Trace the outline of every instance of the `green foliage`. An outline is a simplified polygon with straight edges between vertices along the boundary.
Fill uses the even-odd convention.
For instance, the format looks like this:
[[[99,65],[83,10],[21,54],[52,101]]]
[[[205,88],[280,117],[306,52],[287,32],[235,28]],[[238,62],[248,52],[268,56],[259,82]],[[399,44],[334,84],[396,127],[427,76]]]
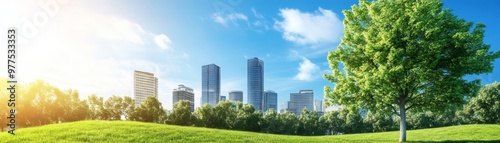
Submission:
[[[90,119],[103,119],[102,114],[104,111],[103,103],[104,105],[103,98],[98,96],[94,94],[88,97],[88,103],[90,114]]]
[[[160,123],[164,123],[167,117],[166,112],[157,98],[150,96],[147,97],[147,98],[143,100],[141,104],[135,109],[129,117],[130,120],[136,121],[149,122]]]
[[[277,134],[281,133],[280,126],[282,126],[281,122],[283,121],[279,120],[278,113],[273,109],[269,109],[267,113],[263,117],[261,126],[262,132],[267,133]]]
[[[282,113],[278,114],[278,118],[281,122],[280,125],[281,125],[279,129],[281,134],[290,135],[295,135],[296,133],[296,128],[298,128],[298,123],[299,121],[295,114],[287,111],[287,112]]]
[[[343,11],[345,17],[344,22],[344,35],[336,50],[329,52],[328,59],[332,73],[323,77],[335,84],[335,89],[325,86],[325,95],[332,103],[339,104],[349,108],[354,107],[363,107],[375,112],[391,112],[401,117],[401,133],[405,132],[406,123],[405,116],[406,110],[413,109],[420,111],[430,110],[435,111],[461,105],[466,102],[467,97],[472,97],[480,86],[479,80],[469,81],[462,79],[465,75],[486,73],[492,71],[493,67],[491,63],[500,56],[500,52],[489,52],[490,46],[483,43],[485,25],[468,22],[453,15],[450,10],[442,10],[443,3],[438,0],[415,1],[411,0],[387,0],[373,1],[361,0],[359,5],[352,6],[352,10]],[[407,139],[403,133],[401,141]]]
[[[210,128],[214,128],[216,127],[215,122],[216,119],[214,115],[214,111],[212,107],[208,104],[201,105],[203,106],[198,107],[194,114],[197,119],[197,126],[205,127]]]
[[[478,94],[479,95],[471,100],[468,105],[464,107],[464,115],[466,119],[467,119],[472,123],[477,123],[496,124],[500,124],[500,82],[495,82],[482,87]]]
[[[369,132],[382,132],[396,130],[397,127],[395,125],[393,119],[390,115],[386,115],[379,113],[368,112],[363,122],[365,126],[365,127],[364,131]]]
[[[319,117],[317,112],[315,111],[308,111],[305,107],[301,113],[299,117],[298,126],[297,124],[296,133],[298,135],[324,135],[325,133],[325,131],[323,127],[324,123],[320,122]]]
[[[22,127],[38,126],[47,124],[63,122],[68,122],[81,120],[85,120],[89,114],[85,101],[81,101],[79,98],[79,93],[75,90],[62,90],[43,81],[39,80],[25,85],[17,84],[16,111],[17,109],[16,118],[16,125]],[[6,97],[8,95],[0,95]]]
[[[333,112],[328,112],[320,118],[325,121],[327,128],[327,134],[332,135],[342,134],[346,131],[344,131],[345,125],[345,120],[341,118],[340,117],[340,112],[338,111],[331,111]]]
[[[169,124],[186,126],[190,126],[194,124],[196,122],[196,118],[190,111],[190,102],[186,100],[182,100],[174,104],[174,107],[172,111],[168,117]]]
[[[114,95],[113,95],[104,102],[103,109],[104,119],[113,120],[120,120],[123,113],[124,107],[125,105],[122,97]]]
[[[394,139],[398,136],[398,132],[391,132],[334,136],[298,136],[278,135],[257,133],[204,128],[176,126],[162,124],[146,123],[126,121],[82,121],[70,123],[56,124],[16,130],[16,135],[13,136],[5,132],[0,134],[1,142],[69,142],[73,143],[82,142],[114,142],[118,143],[135,142],[218,142],[226,143],[229,142],[281,142],[287,143],[292,142],[316,142],[320,143],[331,142],[398,142]],[[500,125],[465,125],[459,126],[409,131],[407,132],[411,137],[407,141],[418,142],[496,142],[500,141]]]
[[[128,119],[130,114],[132,114],[132,113],[135,109],[135,103],[133,99],[129,96],[125,96],[123,99],[123,102],[124,106],[122,108],[122,115],[126,118],[124,119]]]
[[[261,127],[259,124],[261,120],[262,116],[262,112],[260,111],[255,111],[255,107],[251,104],[242,104],[241,102],[237,102],[236,105],[236,112],[235,125],[234,129],[239,130],[256,132],[261,131]]]
[[[234,127],[235,125],[232,123],[234,122],[236,117],[236,113],[234,109],[233,104],[231,101],[225,100],[224,101],[220,101],[214,108],[215,126],[216,128],[225,129],[230,129]]]
[[[98,96],[94,94],[89,96],[87,101],[87,105],[89,112],[90,119],[105,120],[121,120],[122,115],[123,116],[127,119],[128,119],[128,113],[129,115],[132,111],[134,107],[134,103],[132,99],[128,96],[123,97],[114,95],[109,98],[105,101],[104,101],[102,97],[98,97]]]

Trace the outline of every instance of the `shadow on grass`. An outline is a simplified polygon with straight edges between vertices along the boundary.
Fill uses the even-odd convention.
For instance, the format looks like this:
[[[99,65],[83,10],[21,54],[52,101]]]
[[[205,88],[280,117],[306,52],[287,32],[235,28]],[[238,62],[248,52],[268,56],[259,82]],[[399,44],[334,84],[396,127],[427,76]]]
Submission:
[[[437,143],[435,142],[440,143],[500,143],[500,140],[458,140],[454,141],[407,141],[410,143]]]

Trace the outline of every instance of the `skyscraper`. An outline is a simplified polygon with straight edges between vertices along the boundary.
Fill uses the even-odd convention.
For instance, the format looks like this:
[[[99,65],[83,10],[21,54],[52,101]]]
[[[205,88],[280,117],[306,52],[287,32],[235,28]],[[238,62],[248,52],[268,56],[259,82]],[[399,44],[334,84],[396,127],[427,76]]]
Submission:
[[[213,108],[219,102],[220,90],[220,67],[214,64],[208,64],[210,65],[206,65],[202,66],[202,97],[201,104],[205,104],[207,103],[211,105]]]
[[[300,90],[299,93],[290,93],[290,99],[289,108],[290,112],[297,114],[295,115],[300,115],[300,114],[304,108],[306,108],[310,111],[314,110],[314,105],[313,100],[314,94],[313,90]]]
[[[153,73],[135,70],[134,73],[134,95],[135,107],[139,106],[146,97],[151,96],[158,98],[158,80],[154,75]]]
[[[317,111],[318,115],[321,116],[324,114],[323,109],[324,108],[323,105],[323,100],[315,100],[314,103],[314,110]]]
[[[248,91],[247,102],[255,107],[256,111],[264,109],[263,108],[263,102],[264,82],[264,65],[263,61],[255,57],[256,58],[248,59],[247,64],[247,87]]]
[[[269,109],[273,108],[272,109],[275,111],[279,110],[277,108],[277,93],[273,91],[269,90],[264,92],[263,103],[264,109],[263,109],[264,111],[262,112],[266,113]]]
[[[239,102],[237,101],[242,102],[243,102],[243,92],[241,91],[231,91],[228,93],[229,99],[229,100],[233,102]]]
[[[190,105],[190,111],[193,112],[194,112],[194,94],[193,89],[185,86],[181,84],[182,85],[179,85],[177,89],[174,89],[172,94],[173,102],[172,106],[173,105],[181,100],[185,100],[189,101]]]

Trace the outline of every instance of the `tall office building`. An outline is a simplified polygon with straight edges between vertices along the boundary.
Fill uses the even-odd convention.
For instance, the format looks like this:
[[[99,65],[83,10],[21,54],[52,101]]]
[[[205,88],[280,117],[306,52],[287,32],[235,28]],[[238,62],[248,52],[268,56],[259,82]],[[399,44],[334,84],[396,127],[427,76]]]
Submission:
[[[139,106],[146,97],[151,96],[158,98],[158,80],[154,75],[153,73],[135,70],[134,73],[134,97],[135,107]]]
[[[185,86],[181,84],[182,85],[179,85],[177,89],[174,89],[172,94],[173,102],[172,106],[173,105],[181,100],[185,100],[189,101],[190,105],[190,111],[193,112],[194,112],[194,94],[193,89]]]
[[[300,114],[304,108],[306,108],[310,111],[314,110],[314,99],[313,101],[314,94],[313,90],[300,90],[299,93],[290,93],[290,100],[289,107],[289,111],[296,114],[296,115],[300,115]]]
[[[231,91],[228,93],[229,99],[229,100],[233,102],[239,102],[237,101],[242,102],[243,102],[243,92],[241,91]]]
[[[220,90],[220,67],[214,64],[208,64],[210,65],[206,65],[202,66],[202,97],[201,104],[207,104],[207,103],[213,107],[219,102]]]
[[[255,107],[256,111],[261,110],[263,110],[262,105],[263,107],[263,102],[264,82],[264,65],[263,61],[255,57],[256,58],[248,59],[247,64],[247,89],[248,91],[247,102]]]
[[[280,109],[281,108],[279,113],[283,113],[287,111],[288,109],[288,105],[289,101],[285,103],[281,103],[280,105]]]
[[[314,103],[314,110],[320,112],[324,111],[323,110],[323,101],[321,100],[315,100]]]
[[[274,111],[278,111],[277,106],[277,93],[273,91],[269,90],[264,92],[263,100],[264,112],[265,113],[270,109],[272,108]]]
[[[315,100],[314,103],[314,110],[317,111],[318,115],[321,116],[324,114],[323,109],[324,108],[323,105],[323,100]]]

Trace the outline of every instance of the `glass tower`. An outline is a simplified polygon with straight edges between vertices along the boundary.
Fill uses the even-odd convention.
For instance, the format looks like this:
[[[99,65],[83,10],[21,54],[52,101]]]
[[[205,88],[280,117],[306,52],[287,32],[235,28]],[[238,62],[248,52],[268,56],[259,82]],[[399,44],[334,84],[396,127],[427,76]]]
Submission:
[[[202,66],[202,97],[201,103],[202,105],[207,103],[211,105],[213,108],[219,102],[220,88],[220,67],[214,64],[208,64],[210,65],[206,65]]]
[[[277,106],[277,93],[273,91],[267,90],[269,91],[265,91],[264,94],[263,103],[264,107],[263,112],[266,113],[269,109],[273,109],[274,111],[278,111]]]
[[[242,102],[243,102],[243,92],[241,91],[231,91],[227,94],[229,95],[229,100],[233,102],[239,102],[237,101]]]
[[[289,110],[297,115],[300,115],[303,109],[306,108],[310,111],[313,111],[314,109],[314,102],[313,97],[314,99],[314,94],[313,90],[300,90],[299,93],[290,93],[290,97]]]
[[[264,109],[263,108],[263,102],[264,82],[264,77],[263,79],[264,73],[264,65],[263,61],[255,57],[256,58],[248,59],[247,64],[247,88],[248,92],[247,100],[249,104],[251,104],[255,107],[256,111]]]

